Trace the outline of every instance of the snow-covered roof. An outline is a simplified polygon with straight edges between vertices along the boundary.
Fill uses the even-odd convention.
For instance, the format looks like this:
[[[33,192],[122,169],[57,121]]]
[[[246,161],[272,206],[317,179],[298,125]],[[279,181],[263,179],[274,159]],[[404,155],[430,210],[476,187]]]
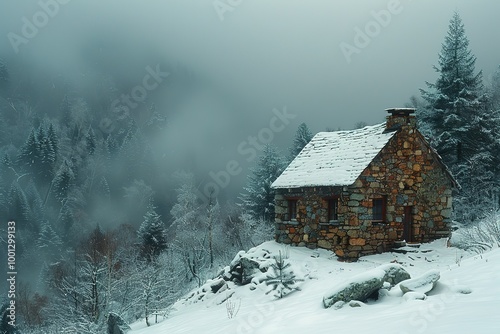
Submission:
[[[328,132],[321,132],[315,135],[299,154],[273,183],[271,188],[293,188],[315,186],[340,186],[352,184],[361,173],[394,135],[396,131],[386,132],[385,122],[377,125],[369,126],[359,129],[346,131]]]

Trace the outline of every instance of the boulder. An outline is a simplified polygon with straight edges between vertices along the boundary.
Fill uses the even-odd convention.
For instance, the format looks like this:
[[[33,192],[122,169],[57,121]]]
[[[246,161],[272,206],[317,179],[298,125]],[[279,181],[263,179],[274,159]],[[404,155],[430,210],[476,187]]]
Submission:
[[[338,285],[323,297],[323,304],[325,308],[328,308],[340,301],[347,303],[353,300],[360,301],[365,301],[372,296],[377,295],[378,290],[384,287],[384,283],[387,282],[392,285],[395,285],[405,278],[409,278],[410,276],[402,266],[395,264],[387,264],[358,275],[353,276],[349,281]]]
[[[257,275],[267,271],[271,257],[269,252],[263,249],[257,250],[253,249],[246,253],[242,251],[238,253],[229,266],[228,274],[223,277],[226,280],[232,281],[238,284],[245,285],[251,282],[253,278]]]
[[[432,290],[435,286],[440,277],[440,272],[434,269],[429,271],[425,273],[419,277],[411,279],[406,280],[400,283],[400,289],[405,293],[412,291],[421,293],[425,294]]]
[[[456,285],[451,288],[451,290],[457,293],[466,294],[470,294],[472,291],[470,287],[463,285]]]
[[[379,290],[383,285],[383,274],[381,275],[368,277],[358,278],[357,281],[345,283],[338,286],[333,290],[329,293],[323,297],[323,304],[326,309],[333,305],[340,301],[347,303],[353,300],[366,300],[373,294]]]
[[[110,312],[108,316],[107,327],[107,333],[110,334],[123,334],[127,333],[131,329],[119,315],[115,313]]]
[[[211,282],[210,283],[210,288],[212,292],[212,293],[217,294],[220,290],[221,292],[227,289],[227,285],[226,281],[222,278],[220,278]]]
[[[349,306],[354,308],[357,307],[362,307],[366,305],[366,304],[360,301],[354,300],[353,300],[349,302]]]
[[[428,297],[423,293],[417,292],[408,292],[403,295],[403,299],[406,301],[415,300],[424,300]]]
[[[393,286],[403,281],[407,280],[411,278],[410,274],[400,265],[391,263],[386,265],[381,266],[381,267],[385,272],[384,281],[390,284]]]

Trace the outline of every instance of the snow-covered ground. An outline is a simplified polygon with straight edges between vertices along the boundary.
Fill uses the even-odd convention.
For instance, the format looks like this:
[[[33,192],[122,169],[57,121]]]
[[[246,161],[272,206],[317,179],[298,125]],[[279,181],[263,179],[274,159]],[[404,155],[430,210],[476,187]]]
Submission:
[[[299,276],[305,277],[305,281],[301,283],[301,289],[277,300],[270,294],[265,294],[261,285],[252,291],[251,284],[243,286],[230,285],[228,291],[196,303],[178,302],[167,318],[147,329],[143,321],[133,324],[131,334],[174,333],[357,333],[500,333],[500,248],[481,255],[472,255],[452,247],[446,247],[445,239],[422,245],[419,249],[408,248],[409,253],[387,253],[363,257],[356,263],[340,263],[332,253],[325,250],[311,250],[299,247],[289,247],[273,242],[267,242],[257,247],[277,255],[279,251],[289,253],[289,259]],[[378,299],[360,307],[345,306],[337,310],[333,308],[324,309],[322,301],[324,295],[338,284],[348,281],[350,277],[389,262],[398,262],[415,278],[435,268],[440,272],[440,278],[435,288],[430,292],[425,300],[416,300],[404,295],[397,285]],[[234,291],[228,302],[237,306],[241,304],[239,311],[234,317],[228,318],[226,303],[220,301]]]

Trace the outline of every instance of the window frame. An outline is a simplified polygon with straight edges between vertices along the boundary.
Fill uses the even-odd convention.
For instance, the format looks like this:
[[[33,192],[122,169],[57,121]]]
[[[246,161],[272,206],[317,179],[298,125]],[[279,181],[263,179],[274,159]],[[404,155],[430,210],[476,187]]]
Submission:
[[[287,198],[287,208],[288,220],[286,221],[297,222],[298,210],[297,211],[298,198]],[[293,203],[293,205],[290,204]],[[291,214],[294,213],[294,215]],[[293,219],[292,217],[293,215]]]
[[[387,221],[387,198],[386,194],[381,196],[372,198],[372,223],[375,224],[385,224]],[[375,208],[380,208],[380,213],[377,212],[377,217],[375,217]],[[376,201],[380,203],[380,205],[376,205]],[[379,211],[378,209],[376,210]]]
[[[326,198],[327,202],[328,209],[327,216],[327,221],[328,223],[332,223],[334,224],[339,222],[338,212],[339,206],[339,196],[334,196]],[[333,218],[335,219],[331,219],[332,217],[332,209],[335,209],[333,213]],[[332,206],[332,203],[336,204]]]

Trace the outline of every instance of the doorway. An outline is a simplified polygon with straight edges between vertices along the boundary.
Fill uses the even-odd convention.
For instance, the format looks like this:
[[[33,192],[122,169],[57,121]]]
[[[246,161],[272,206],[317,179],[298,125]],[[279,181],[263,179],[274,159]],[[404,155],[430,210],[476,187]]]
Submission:
[[[406,242],[412,242],[413,240],[413,235],[412,230],[413,226],[413,206],[405,206],[404,208],[403,229],[403,237]]]

